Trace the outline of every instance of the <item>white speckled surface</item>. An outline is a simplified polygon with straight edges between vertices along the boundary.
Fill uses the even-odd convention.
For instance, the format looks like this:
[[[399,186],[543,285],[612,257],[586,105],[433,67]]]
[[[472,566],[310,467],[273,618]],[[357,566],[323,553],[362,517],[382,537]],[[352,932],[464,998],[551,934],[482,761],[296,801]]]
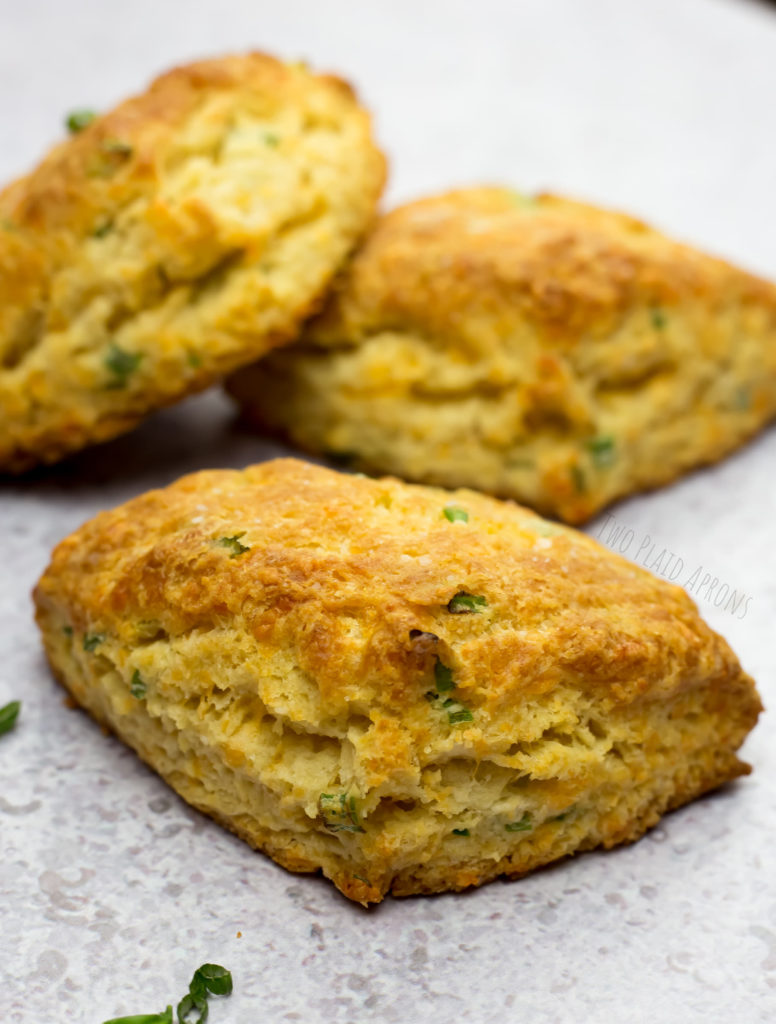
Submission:
[[[498,883],[466,895],[394,901],[365,913],[319,879],[291,876],[188,808],[129,752],[80,713],[67,710],[43,663],[27,597],[54,543],[92,513],[198,467],[246,464],[277,451],[235,428],[227,401],[215,392],[157,417],[131,436],[16,483],[0,482],[0,704],[17,696],[25,702],[19,726],[0,740],[0,1014],[3,1023],[100,1022],[109,1016],[157,1010],[183,994],[192,970],[205,959],[223,963],[235,973],[235,995],[212,1006],[211,1024],[485,1022],[733,1022],[743,1024],[776,1020],[776,891],[774,855],[776,747],[767,713],[745,749],[756,770],[747,780],[672,815],[638,845],[607,854],[589,854],[512,884]],[[104,106],[136,88],[156,70],[195,54],[254,46],[344,71],[377,110],[379,131],[393,159],[392,200],[472,180],[507,180],[525,188],[548,187],[630,209],[687,238],[776,278],[776,133],[776,9],[732,0],[603,0],[308,2],[137,0],[121,6],[93,0],[0,0],[0,180],[22,171],[58,133],[63,111],[81,105]],[[759,683],[767,705],[776,704],[776,573],[776,430],[772,430],[723,465],[612,509],[618,525],[634,531],[628,554],[635,559],[647,536],[684,560],[681,582],[703,567],[693,592],[704,614],[731,642]],[[715,607],[701,583],[707,573],[748,596],[736,615]]]

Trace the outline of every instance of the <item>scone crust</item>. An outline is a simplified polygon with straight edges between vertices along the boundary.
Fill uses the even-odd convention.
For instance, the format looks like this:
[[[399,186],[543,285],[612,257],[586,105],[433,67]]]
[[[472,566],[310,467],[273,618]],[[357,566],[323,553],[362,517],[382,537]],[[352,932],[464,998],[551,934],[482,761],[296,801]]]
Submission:
[[[150,411],[175,401],[296,336],[300,323],[318,308],[332,276],[373,219],[385,172],[384,158],[373,142],[369,117],[345,82],[257,53],[203,61],[175,69],[52,150],[34,171],[0,192],[0,470],[17,472],[126,431]]]
[[[365,902],[396,894],[464,888],[504,874],[518,875],[569,852],[636,839],[666,811],[748,770],[735,753],[761,710],[756,690],[726,643],[703,622],[685,592],[624,561],[582,534],[546,522],[525,509],[467,491],[455,492],[343,475],[293,460],[280,460],[237,471],[204,471],[99,515],[59,545],[35,593],[37,617],[54,671],[79,702],[127,741],[185,797],[293,871],[323,870],[347,896]]]
[[[569,522],[580,523],[618,497],[666,483],[691,468],[720,458],[752,435],[776,414],[776,287],[673,240],[632,217],[550,195],[523,196],[507,188],[485,187],[456,191],[405,205],[382,217],[341,278],[324,312],[309,324],[298,344],[234,375],[228,384],[249,418],[265,429],[281,432],[310,452],[338,453],[355,467],[445,486],[469,486],[517,500]]]

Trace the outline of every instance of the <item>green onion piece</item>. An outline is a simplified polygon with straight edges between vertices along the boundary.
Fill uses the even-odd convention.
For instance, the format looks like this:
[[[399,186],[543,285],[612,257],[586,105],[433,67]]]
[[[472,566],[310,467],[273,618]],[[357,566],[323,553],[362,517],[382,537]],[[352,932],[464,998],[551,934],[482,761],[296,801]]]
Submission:
[[[517,832],[528,831],[532,829],[531,819],[531,815],[529,812],[525,812],[519,821],[506,824],[504,829],[508,832]]]
[[[468,828],[458,829],[452,829],[452,834],[458,836],[462,836],[466,837],[470,836],[470,831]]]
[[[667,324],[667,319],[666,315],[662,309],[658,307],[652,307],[650,311],[650,317],[652,325],[656,330],[663,330]]]
[[[458,710],[450,710],[448,713],[448,717],[450,724],[454,725],[473,721],[473,716],[470,710],[462,707]]]
[[[96,634],[85,634],[83,641],[83,650],[87,652],[93,652],[96,648],[106,640],[105,634],[94,633]]]
[[[616,459],[615,439],[611,436],[600,436],[587,441],[586,446],[591,455],[594,465],[599,468],[607,468],[613,465]]]
[[[752,404],[752,398],[750,389],[744,385],[738,389],[733,399],[733,408],[739,411],[743,411],[749,409]]]
[[[78,134],[90,124],[98,115],[94,110],[88,109],[77,109],[68,114],[65,121],[65,125],[71,134]]]
[[[244,531],[236,535],[220,537],[216,542],[219,546],[230,549],[230,558],[235,558],[248,551],[250,547],[242,544],[239,538],[244,536]]]
[[[538,520],[529,524],[532,526],[536,533],[543,537],[551,537],[560,535],[562,531],[559,527],[552,523],[538,519]]]
[[[109,219],[105,219],[96,225],[92,232],[92,237],[98,238],[102,238],[108,235],[112,229],[114,223]]]
[[[111,377],[107,387],[111,389],[122,389],[126,386],[130,377],[137,369],[143,357],[143,353],[132,353],[123,349],[114,342],[110,342],[104,360],[104,364]]]
[[[447,699],[442,706],[448,712],[448,720],[450,724],[459,724],[474,721],[473,716],[471,711],[459,702],[452,699]]]
[[[435,682],[437,691],[441,693],[450,691],[454,689],[456,684],[453,678],[452,670],[437,658],[434,669]]]
[[[219,995],[230,995],[233,989],[232,977],[229,971],[217,964],[205,964],[196,970],[189,985],[189,991],[178,1004],[177,1009],[178,1024],[188,1024],[188,1016],[195,1011],[200,1015],[191,1024],[203,1024],[207,1020],[209,1011],[208,1000],[210,994]]]
[[[454,614],[461,614],[478,612],[480,608],[487,606],[488,603],[485,597],[481,596],[471,595],[465,592],[461,591],[454,596],[447,605],[448,611]]]
[[[210,995],[230,995],[233,989],[232,974],[218,964],[203,964],[194,974],[189,985],[189,991],[177,1005],[177,1019],[180,1024],[204,1024],[208,1017],[209,1009],[208,1000]],[[174,1024],[172,1006],[168,1005],[161,1014],[144,1014],[111,1019],[103,1024]],[[194,1012],[198,1013],[196,1020],[190,1020],[189,1016]]]
[[[265,144],[273,148],[277,147],[280,141],[280,137],[274,133],[265,133],[264,138]]]
[[[68,637],[73,637],[73,628],[69,625],[64,625],[62,629],[63,634]]]
[[[107,153],[115,154],[126,157],[131,155],[133,151],[132,145],[127,142],[120,139],[111,138],[103,141],[100,147]]]
[[[172,1006],[169,1004],[165,1011],[160,1014],[146,1014],[127,1016],[119,1018],[114,1018],[103,1023],[105,1024],[174,1024],[172,1013]]]
[[[209,1009],[206,997],[198,1001],[189,993],[177,1004],[177,1017],[179,1024],[204,1024],[208,1017]],[[198,1018],[189,1020],[189,1015],[196,1011],[199,1014]]]
[[[506,194],[511,199],[515,206],[529,208],[537,206],[537,200],[535,196],[525,194],[513,189],[505,189]]]
[[[0,708],[0,735],[10,731],[15,725],[20,711],[21,705],[21,701],[13,701]]]
[[[360,823],[355,797],[344,793],[339,794],[321,794],[319,798],[319,807],[326,829],[331,832],[365,833],[365,830]]]
[[[562,821],[568,818],[572,813],[575,809],[576,805],[574,804],[569,807],[563,812],[552,817],[547,820],[553,822],[557,822]]]
[[[221,966],[216,964],[205,964],[200,967],[196,973],[201,976],[207,989],[211,994],[220,995],[228,995],[232,993],[233,989],[233,980],[230,972]]]
[[[136,669],[131,677],[130,690],[132,696],[138,699],[144,699],[147,694],[147,685],[143,680],[138,670]]]
[[[443,510],[443,514],[449,522],[462,522],[467,523],[469,520],[469,516],[467,511],[457,506],[446,506]]]
[[[585,475],[583,470],[576,463],[570,466],[570,475],[577,493],[582,494],[586,492],[587,488]]]

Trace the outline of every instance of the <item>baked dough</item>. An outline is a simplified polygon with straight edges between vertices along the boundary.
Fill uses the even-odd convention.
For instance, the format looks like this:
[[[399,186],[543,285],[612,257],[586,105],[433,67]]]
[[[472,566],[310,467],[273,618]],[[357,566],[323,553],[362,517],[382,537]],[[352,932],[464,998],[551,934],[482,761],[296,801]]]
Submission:
[[[0,470],[19,471],[128,430],[151,411],[207,386],[220,376],[294,337],[302,320],[317,307],[333,275],[372,220],[384,177],[384,160],[371,138],[369,119],[346,83],[258,54],[198,62],[161,76],[146,92],[96,120],[53,150],[38,168],[0,193]]]
[[[515,876],[577,851],[635,840],[667,811],[749,770],[735,754],[761,709],[757,693],[726,643],[701,620],[687,593],[620,558],[572,529],[548,523],[525,509],[469,491],[454,492],[341,474],[294,460],[278,460],[245,469],[199,472],[96,517],[61,543],[35,592],[37,616],[52,669],[81,705],[128,743],[187,800],[293,871],[323,871],[346,896],[364,903],[395,895],[465,889],[502,875]]]
[[[383,217],[344,275],[325,312],[308,327],[300,343],[232,376],[230,387],[252,422],[288,436],[306,451],[338,455],[357,468],[445,486],[468,486],[516,500],[575,524],[584,521],[616,498],[663,484],[692,468],[718,459],[745,441],[776,414],[776,287],[675,242],[630,217],[547,195],[530,198],[501,187],[457,191],[406,205]]]

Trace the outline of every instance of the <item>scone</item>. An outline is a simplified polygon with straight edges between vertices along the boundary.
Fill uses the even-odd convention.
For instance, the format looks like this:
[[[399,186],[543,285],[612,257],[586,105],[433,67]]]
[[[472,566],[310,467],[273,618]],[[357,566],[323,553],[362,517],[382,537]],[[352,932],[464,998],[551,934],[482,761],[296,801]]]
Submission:
[[[150,411],[175,401],[295,336],[301,321],[317,308],[332,276],[373,219],[384,176],[384,159],[372,140],[369,119],[346,83],[258,54],[198,62],[161,76],[146,92],[89,123],[88,116],[70,119],[76,133],[48,155],[38,168],[0,193],[0,471],[19,471],[128,430]]]
[[[572,523],[582,522],[616,498],[668,482],[688,469],[718,459],[752,435],[776,414],[776,287],[671,240],[630,217],[547,195],[528,198],[501,187],[459,191],[409,204],[383,217],[349,267],[323,314],[304,332],[301,343],[234,375],[229,385],[251,421],[286,435],[307,451],[340,455],[358,468],[446,486],[469,486],[520,501]]]
[[[725,641],[704,624],[686,592],[648,574],[573,530],[548,523],[525,509],[469,491],[455,492],[345,475],[294,460],[278,460],[239,471],[203,471],[100,515],[60,543],[36,590],[37,617],[52,669],[80,704],[127,742],[187,800],[293,871],[323,871],[346,896],[365,903],[396,895],[466,889],[502,875],[515,876],[573,852],[635,840],[669,810],[749,770],[735,754],[761,709],[757,693]]]

